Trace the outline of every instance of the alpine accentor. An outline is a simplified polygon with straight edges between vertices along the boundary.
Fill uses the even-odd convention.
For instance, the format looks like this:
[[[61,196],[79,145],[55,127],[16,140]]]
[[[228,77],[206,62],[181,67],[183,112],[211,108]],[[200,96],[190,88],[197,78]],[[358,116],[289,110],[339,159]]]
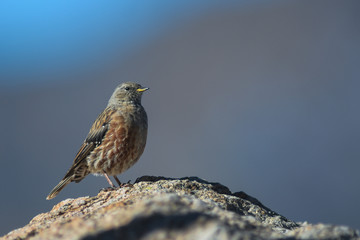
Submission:
[[[93,124],[85,140],[77,154],[70,169],[65,176],[53,190],[47,195],[48,200],[54,198],[69,182],[79,182],[90,173],[104,175],[111,186],[115,187],[108,176],[113,176],[119,185],[121,184],[116,175],[125,171],[138,161],[144,150],[146,144],[147,134],[147,115],[141,103],[142,92],[149,90],[136,83],[128,82],[120,85],[116,88],[111,97],[106,108],[97,118]]]

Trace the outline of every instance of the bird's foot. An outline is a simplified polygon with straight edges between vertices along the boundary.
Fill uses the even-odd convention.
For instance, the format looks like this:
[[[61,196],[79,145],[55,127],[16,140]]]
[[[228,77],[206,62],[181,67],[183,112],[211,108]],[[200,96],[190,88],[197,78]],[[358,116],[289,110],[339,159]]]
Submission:
[[[99,193],[100,192],[106,192],[113,191],[117,189],[116,187],[109,187],[105,188],[100,189]]]
[[[132,185],[131,180],[130,180],[126,183],[121,183],[120,185],[121,189],[123,187],[133,187],[133,183]]]

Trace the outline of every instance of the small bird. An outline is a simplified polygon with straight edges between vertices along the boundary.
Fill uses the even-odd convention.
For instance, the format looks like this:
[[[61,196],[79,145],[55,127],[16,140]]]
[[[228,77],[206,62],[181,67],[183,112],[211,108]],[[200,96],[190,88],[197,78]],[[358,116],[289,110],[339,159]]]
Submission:
[[[71,182],[79,182],[89,174],[104,175],[112,188],[114,185],[108,176],[113,176],[117,183],[122,185],[116,175],[120,174],[128,169],[138,161],[144,150],[146,144],[148,123],[147,122],[147,115],[141,103],[142,93],[150,88],[144,88],[139,84],[130,82],[126,82],[117,87],[110,98],[107,106],[103,112],[99,115],[93,124],[84,142],[77,153],[72,165],[65,176],[49,194],[46,199],[49,200],[55,197],[65,186]]]

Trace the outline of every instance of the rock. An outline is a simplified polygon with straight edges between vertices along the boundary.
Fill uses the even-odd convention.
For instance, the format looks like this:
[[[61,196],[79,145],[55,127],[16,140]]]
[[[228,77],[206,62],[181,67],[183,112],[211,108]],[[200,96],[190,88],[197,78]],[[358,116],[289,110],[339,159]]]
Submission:
[[[51,211],[37,215],[25,227],[12,231],[0,239],[87,239],[179,239],[359,239],[359,232],[344,226],[336,226],[321,224],[296,223],[280,215],[266,207],[257,200],[243,192],[231,193],[228,188],[218,183],[211,183],[196,177],[176,179],[161,177],[145,176],[137,179],[134,185],[126,185],[117,189],[109,189],[101,190],[97,196],[65,200],[55,205]]]

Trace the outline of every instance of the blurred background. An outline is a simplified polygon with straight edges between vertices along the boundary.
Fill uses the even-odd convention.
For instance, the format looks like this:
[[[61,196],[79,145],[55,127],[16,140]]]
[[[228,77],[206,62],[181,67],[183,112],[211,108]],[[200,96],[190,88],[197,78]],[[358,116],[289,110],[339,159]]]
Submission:
[[[359,230],[360,173],[360,116],[359,109],[360,93],[360,0],[272,1],[215,1],[203,0],[159,1],[9,1],[0,1],[0,81],[1,133],[0,146],[1,174],[0,235],[27,224],[36,214],[48,211],[61,200],[97,194],[100,189],[109,186],[104,178],[89,176],[80,183],[68,185],[54,200],[46,201],[45,197],[64,175],[70,166],[92,123],[103,109],[116,86],[124,81],[135,81],[151,89],[143,95],[143,104],[149,116],[149,131],[147,148],[137,164],[118,178],[123,181],[133,180],[143,175],[157,175],[171,177],[195,176],[226,185],[233,191],[243,191],[257,198],[265,205],[292,220],[349,225]]]

